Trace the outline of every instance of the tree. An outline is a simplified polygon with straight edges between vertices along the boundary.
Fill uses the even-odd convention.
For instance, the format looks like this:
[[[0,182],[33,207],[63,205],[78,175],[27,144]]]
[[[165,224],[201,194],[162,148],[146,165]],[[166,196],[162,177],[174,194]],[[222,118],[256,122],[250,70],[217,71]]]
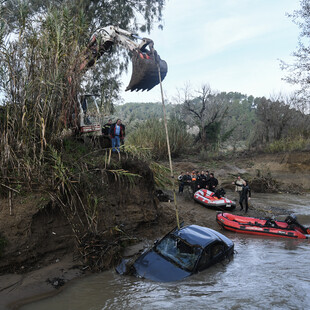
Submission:
[[[222,121],[228,110],[228,105],[224,96],[212,91],[209,85],[206,84],[201,86],[201,88],[195,91],[198,95],[194,96],[190,84],[186,84],[181,93],[179,90],[177,99],[180,104],[182,104],[182,115],[187,122],[199,127],[199,139],[203,146],[214,143],[218,141]]]
[[[4,175],[18,167],[25,167],[20,169],[30,181],[29,172],[33,166],[36,174],[40,168],[44,169],[42,164],[46,158],[46,150],[61,140],[66,132],[68,122],[74,123],[77,118],[77,95],[81,90],[82,73],[78,69],[75,73],[72,69],[76,66],[93,30],[99,26],[109,24],[131,25],[130,29],[134,29],[137,24],[137,10],[146,14],[142,17],[148,30],[147,25],[151,26],[156,16],[161,16],[161,9],[164,2],[155,0],[137,1],[112,0],[106,1],[51,1],[49,7],[45,6],[48,2],[36,1],[13,0],[0,2],[0,133],[0,167]],[[97,66],[99,76],[96,81],[101,85],[110,79],[109,85],[120,84],[113,79],[118,69],[123,70],[122,61],[112,53],[109,65],[105,66]],[[72,79],[68,84],[68,77]],[[141,3],[146,5],[141,7]]]
[[[295,62],[292,64],[288,64],[282,61],[281,62],[281,68],[289,73],[285,78],[285,80],[294,85],[299,85],[299,88],[296,93],[298,97],[301,110],[309,113],[310,111],[309,95],[310,91],[310,47],[309,43],[310,33],[310,0],[300,0],[300,9],[295,11],[291,14],[287,14],[293,21],[299,27],[301,31],[299,37],[299,41],[297,49],[293,54],[295,58]]]
[[[10,1],[3,1],[0,5],[3,18],[6,22],[8,31],[12,33],[19,33],[21,28],[28,28],[32,25],[38,25],[50,11],[61,10],[65,7],[70,8],[70,15],[76,17],[80,16],[83,20],[82,22],[87,25],[77,40],[77,46],[78,50],[82,50],[87,45],[92,34],[99,28],[109,25],[116,25],[124,29],[139,33],[144,32],[149,32],[155,23],[160,23],[162,19],[162,10],[165,4],[165,0],[76,0],[52,0],[48,1],[32,0],[12,0]],[[119,92],[121,85],[120,77],[123,71],[127,70],[129,62],[129,56],[128,52],[115,46],[113,53],[108,55],[103,55],[96,66],[86,75],[82,84],[85,92],[92,93],[101,94],[102,104],[108,105],[119,100]]]
[[[270,99],[266,99],[265,97],[259,98],[255,98],[254,102],[256,107],[256,112],[258,120],[255,131],[256,135],[256,142],[264,144],[268,144],[272,142],[289,138],[295,139],[296,137],[308,138],[310,133],[309,128],[309,120],[310,116],[293,107],[294,105],[295,97],[291,96],[285,97],[280,94]]]

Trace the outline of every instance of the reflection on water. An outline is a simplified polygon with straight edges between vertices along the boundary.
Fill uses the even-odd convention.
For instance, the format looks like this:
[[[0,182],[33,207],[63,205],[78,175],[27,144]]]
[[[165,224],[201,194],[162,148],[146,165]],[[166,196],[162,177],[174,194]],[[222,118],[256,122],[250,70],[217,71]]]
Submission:
[[[309,266],[310,248],[310,240],[294,240],[266,237],[250,236],[224,232],[235,244],[236,253],[232,261],[222,264],[218,264],[203,272],[182,281],[173,283],[156,283],[127,276],[119,276],[113,270],[82,279],[65,288],[60,294],[48,299],[22,307],[23,310],[51,309],[64,310],[135,309],[187,309],[305,309],[309,309],[310,301],[310,270]],[[309,196],[297,196],[299,203],[294,205],[290,197],[270,195],[270,197],[263,196],[269,204],[299,213],[298,218],[304,225],[310,225],[310,215]]]

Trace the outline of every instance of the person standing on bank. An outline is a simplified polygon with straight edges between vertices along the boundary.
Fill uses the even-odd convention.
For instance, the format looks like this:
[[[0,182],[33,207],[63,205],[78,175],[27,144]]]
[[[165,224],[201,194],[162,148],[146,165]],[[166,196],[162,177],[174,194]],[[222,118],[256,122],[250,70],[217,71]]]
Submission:
[[[245,182],[241,177],[239,174],[236,181],[235,179],[234,183],[233,181],[232,184],[236,185],[235,188],[235,193],[236,191],[239,195],[239,201],[241,197],[243,183]]]
[[[242,185],[242,189],[239,202],[241,208],[239,209],[242,210],[243,210],[243,202],[245,202],[245,213],[249,212],[248,211],[248,201],[251,197],[251,190],[248,181],[244,181]]]
[[[110,128],[110,135],[112,142],[112,152],[120,152],[120,148],[119,150],[120,144],[120,140],[124,138],[123,128],[120,119],[117,119],[116,123],[113,123]]]
[[[107,123],[102,127],[102,134],[106,136],[108,136],[110,132],[110,128],[112,124],[112,119],[109,119]]]
[[[179,186],[179,194],[182,194],[184,189],[184,177],[185,177],[183,172],[180,172],[182,173],[178,176]]]

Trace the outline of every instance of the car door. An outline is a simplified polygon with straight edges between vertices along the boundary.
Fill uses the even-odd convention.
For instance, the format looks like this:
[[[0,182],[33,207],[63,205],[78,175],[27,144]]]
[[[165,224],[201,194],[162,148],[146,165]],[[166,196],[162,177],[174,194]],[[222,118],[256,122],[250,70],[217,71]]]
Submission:
[[[218,241],[211,244],[205,248],[201,255],[196,269],[197,271],[201,271],[216,263],[220,261],[224,258],[225,252],[225,248],[226,248],[224,243]]]

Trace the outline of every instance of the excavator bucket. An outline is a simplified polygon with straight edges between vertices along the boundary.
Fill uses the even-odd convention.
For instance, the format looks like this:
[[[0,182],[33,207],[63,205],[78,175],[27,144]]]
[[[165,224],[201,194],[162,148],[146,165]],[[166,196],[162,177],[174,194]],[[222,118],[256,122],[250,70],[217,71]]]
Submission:
[[[160,59],[156,52],[152,55],[138,51],[135,51],[132,58],[132,74],[130,82],[126,89],[126,91],[130,90],[131,91],[147,90],[148,91],[161,82],[159,80],[159,75],[158,66],[159,64],[161,80],[165,78],[168,69],[165,61]]]

